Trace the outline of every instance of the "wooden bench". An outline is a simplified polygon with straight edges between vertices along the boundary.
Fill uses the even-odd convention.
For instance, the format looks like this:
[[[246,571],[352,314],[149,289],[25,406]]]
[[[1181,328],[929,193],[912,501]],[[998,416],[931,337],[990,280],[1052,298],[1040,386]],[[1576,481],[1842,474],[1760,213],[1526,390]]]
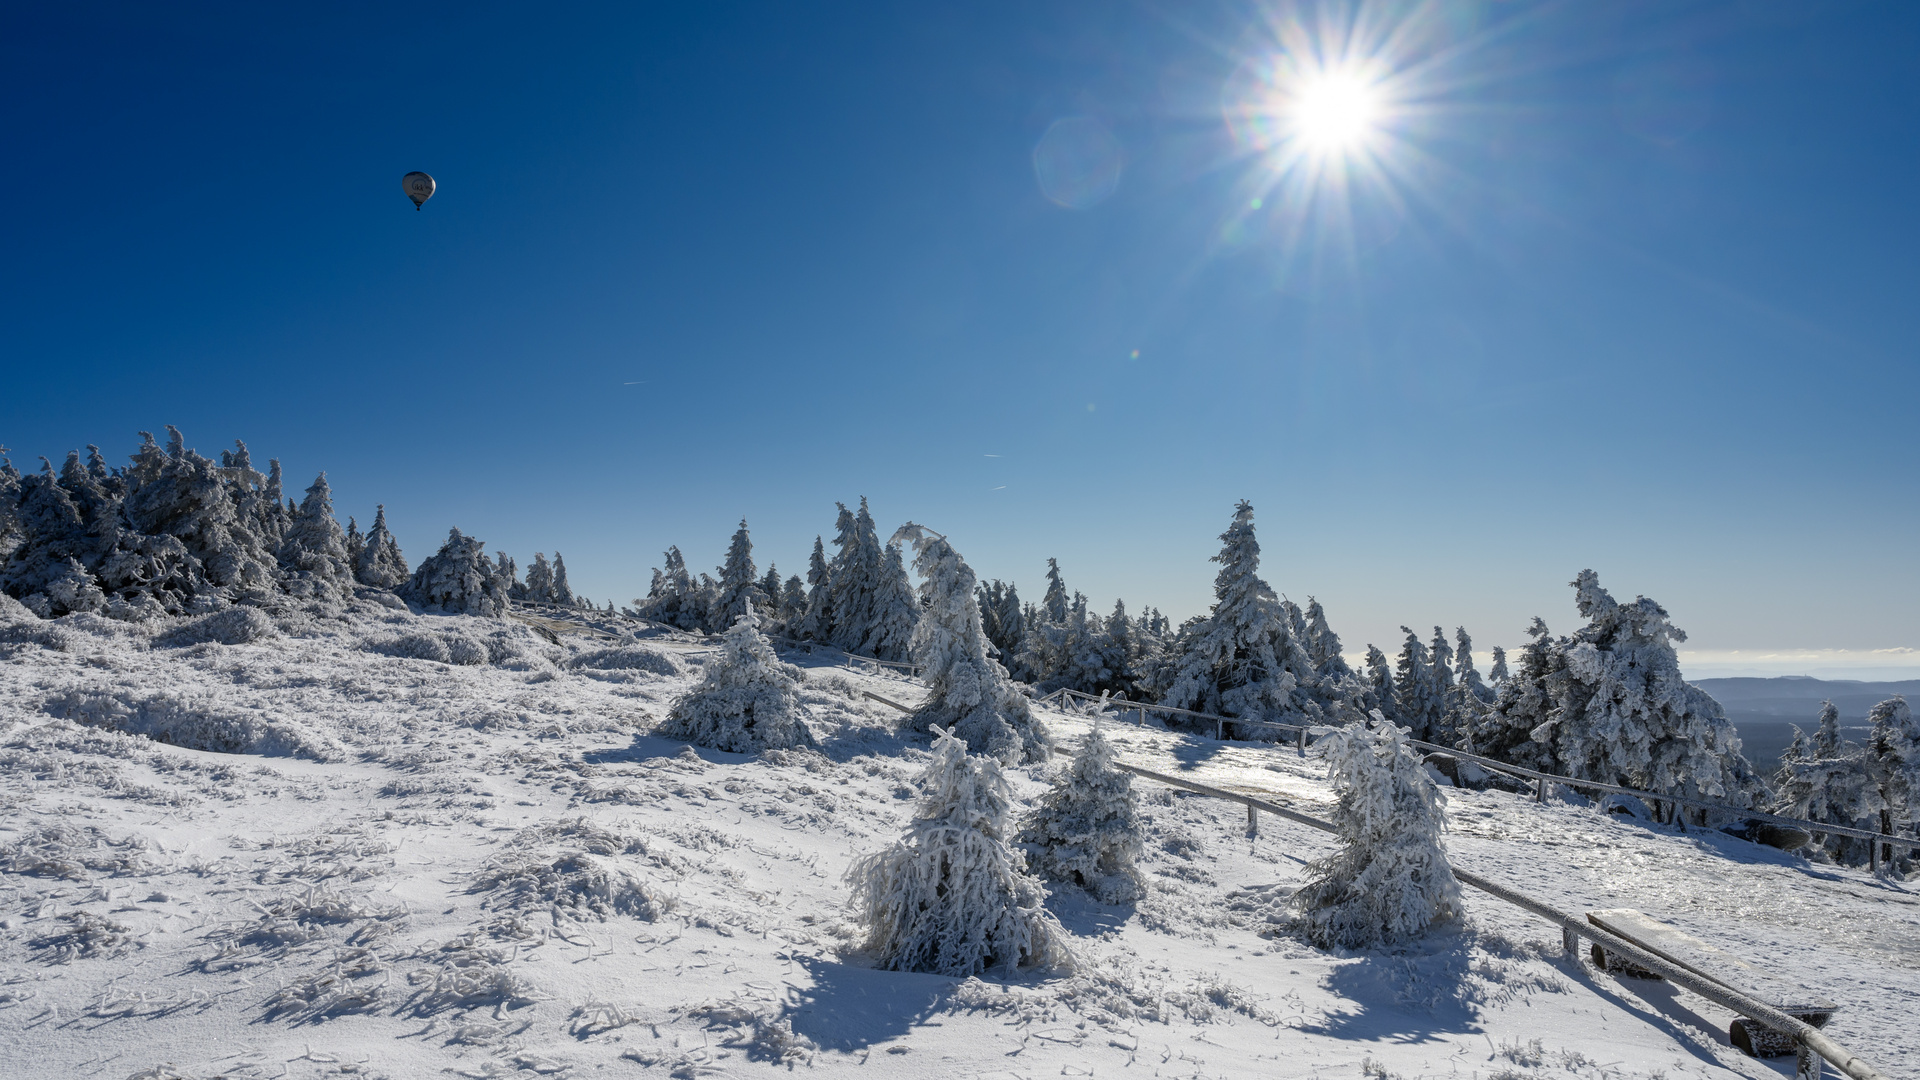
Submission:
[[[1824,1026],[1839,1006],[1743,961],[1739,958],[1633,909],[1611,909],[1587,913],[1588,922],[1630,941],[1678,967],[1762,1001],[1817,1028]],[[1793,1039],[1749,1018],[1739,1016],[1729,1026],[1730,1041],[1752,1057],[1776,1057],[1797,1053]],[[1592,946],[1593,963],[1603,970],[1633,977],[1658,979],[1657,975],[1607,952],[1597,943]]]

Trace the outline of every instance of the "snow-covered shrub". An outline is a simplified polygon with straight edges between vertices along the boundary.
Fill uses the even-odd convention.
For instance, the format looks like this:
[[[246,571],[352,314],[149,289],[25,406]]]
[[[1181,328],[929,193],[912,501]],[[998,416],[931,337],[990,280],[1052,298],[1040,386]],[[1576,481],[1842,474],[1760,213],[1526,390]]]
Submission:
[[[632,646],[616,646],[578,655],[566,661],[569,668],[609,671],[636,671],[666,677],[677,677],[684,674],[684,670],[676,659],[660,650],[638,645]]]
[[[1012,683],[1004,667],[990,656],[976,594],[977,577],[945,537],[909,522],[893,538],[912,542],[916,552],[915,566],[922,576],[921,592],[924,609],[912,639],[912,654],[930,691],[925,701],[908,722],[918,731],[943,729],[964,742],[973,753],[986,753],[1007,761],[1043,761],[1051,751],[1051,739],[1032,712],[1027,697]]]
[[[189,621],[162,634],[154,640],[162,646],[179,647],[211,642],[227,645],[243,645],[279,636],[279,630],[271,618],[257,608],[246,606],[236,606]]]
[[[1365,948],[1400,943],[1420,937],[1432,926],[1455,918],[1461,911],[1461,889],[1451,870],[1442,841],[1445,800],[1408,741],[1405,731],[1376,715],[1373,723],[1323,731],[1310,752],[1325,759],[1338,799],[1332,817],[1342,844],[1337,852],[1310,865],[1309,882],[1292,897],[1303,933],[1320,947]]]
[[[416,630],[376,643],[371,647],[374,651],[399,658],[424,660],[450,664],[453,660],[446,641],[441,635],[424,630]]]
[[[65,964],[73,960],[121,956],[133,947],[134,939],[127,927],[102,916],[75,910],[60,917],[61,928],[30,940],[27,944],[35,950],[39,961],[50,964]]]
[[[932,748],[934,756],[918,780],[920,796],[904,837],[885,850],[858,860],[848,872],[855,911],[867,930],[866,945],[883,968],[965,977],[996,969],[1008,972],[1025,965],[1072,966],[1065,931],[1045,909],[1041,883],[1024,872],[1020,857],[1006,842],[1011,806],[1009,787],[994,757],[969,755],[965,745],[950,732],[940,731]]]
[[[37,615],[9,594],[0,591],[0,624],[21,623],[39,619]]]
[[[509,605],[507,585],[497,565],[484,554],[484,542],[464,535],[455,527],[439,551],[422,562],[410,580],[398,590],[403,597],[430,611],[488,617],[504,617]]]
[[[797,689],[804,676],[799,668],[782,663],[758,628],[760,621],[750,605],[723,638],[720,654],[709,663],[702,681],[674,702],[667,719],[653,734],[729,752],[742,753],[816,745],[805,723]]]
[[[44,707],[48,713],[102,729],[142,736],[160,742],[203,751],[299,757],[322,761],[338,760],[346,755],[339,743],[311,729],[299,721],[244,712],[208,712],[205,707],[190,704],[165,691],[142,696],[125,690],[112,692],[70,691],[49,696]]]
[[[616,835],[578,819],[524,829],[508,843],[506,851],[487,862],[468,891],[488,894],[487,907],[515,911],[540,910],[576,918],[584,912],[602,920],[615,915],[627,915],[651,921],[670,909],[673,901],[616,861],[623,856],[646,856],[642,841]]]
[[[1134,863],[1142,849],[1141,829],[1129,774],[1115,767],[1113,748],[1097,725],[1022,827],[1016,840],[1026,848],[1030,868],[1043,876],[1083,887],[1104,903],[1119,904],[1144,896],[1144,879]]]
[[[467,666],[485,665],[489,660],[489,650],[483,642],[469,634],[458,630],[446,630],[442,634],[450,662],[456,665]]]

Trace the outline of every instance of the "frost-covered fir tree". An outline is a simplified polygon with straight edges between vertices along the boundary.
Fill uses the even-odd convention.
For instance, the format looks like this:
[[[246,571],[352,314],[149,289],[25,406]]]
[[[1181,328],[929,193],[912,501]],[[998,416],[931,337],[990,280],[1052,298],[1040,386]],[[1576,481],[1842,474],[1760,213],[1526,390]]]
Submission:
[[[896,542],[887,544],[878,576],[877,588],[874,595],[872,621],[860,652],[890,661],[904,661],[910,650],[913,631],[919,620],[920,607],[907,573],[900,544]]]
[[[1583,570],[1574,582],[1578,609],[1589,621],[1564,648],[1564,668],[1547,677],[1554,705],[1548,719],[1531,737],[1548,743],[1567,775],[1646,790],[1747,806],[1763,788],[1742,753],[1739,737],[1716,700],[1681,677],[1674,644],[1686,639],[1659,604],[1643,596],[1628,604],[1618,603],[1600,586],[1594,571]]]
[[[1460,746],[1480,723],[1480,718],[1493,698],[1493,693],[1481,679],[1474,664],[1471,639],[1462,626],[1456,629],[1455,674],[1446,694],[1445,738],[1438,740],[1449,746]]]
[[[668,548],[664,556],[665,569],[654,571],[652,587],[647,597],[635,602],[639,617],[689,631],[703,629],[706,617],[706,602],[700,587],[692,578],[677,546]]]
[[[756,613],[766,611],[767,599],[761,588],[751,552],[752,546],[747,523],[744,517],[730,543],[725,563],[720,569],[719,594],[709,614],[709,629],[718,632],[734,625],[742,615],[751,611]]]
[[[356,517],[350,515],[349,520],[345,533],[345,545],[348,564],[350,568],[357,568],[365,546],[365,536],[358,530]]]
[[[1542,619],[1535,617],[1526,632],[1531,640],[1520,652],[1518,667],[1500,681],[1494,702],[1485,710],[1467,733],[1461,749],[1540,771],[1559,772],[1562,767],[1546,738],[1535,739],[1534,732],[1548,733],[1544,726],[1553,715],[1555,704],[1551,686],[1560,681],[1565,665],[1566,639],[1555,639]]]
[[[808,587],[805,610],[798,618],[798,625],[794,632],[796,637],[813,641],[825,641],[831,637],[832,622],[830,602],[831,596],[828,564],[825,557],[822,538],[817,535],[810,558],[806,582]]]
[[[911,542],[916,550],[915,567],[922,579],[923,612],[913,634],[911,653],[929,690],[924,703],[908,722],[919,731],[945,728],[974,751],[1012,762],[1044,760],[1050,751],[1050,738],[1031,712],[1028,700],[1009,679],[1004,668],[989,656],[975,593],[976,576],[945,538],[911,522],[894,534],[894,543]]]
[[[49,460],[42,458],[42,472],[14,480],[18,500],[13,509],[13,520],[21,538],[15,545],[5,566],[0,568],[0,587],[43,618],[58,617],[72,610],[54,596],[55,582],[69,582],[72,575],[70,564],[80,565],[85,574],[83,558],[95,553],[80,511],[67,491],[59,484]],[[59,585],[59,595],[72,594],[72,584]]]
[[[1894,834],[1920,817],[1920,730],[1904,697],[1897,696],[1874,705],[1868,715],[1869,734],[1865,750],[1869,774],[1880,795],[1879,832]],[[1890,846],[1882,845],[1881,862],[1894,861],[1902,872],[1908,869],[1909,857],[1903,850],[1896,859]]]
[[[484,541],[465,536],[455,527],[439,551],[421,562],[411,579],[399,591],[401,596],[427,610],[446,613],[504,618],[510,606],[507,582],[502,576],[497,565],[484,554]]]
[[[1431,655],[1428,649],[1408,627],[1402,625],[1401,629],[1407,636],[1397,663],[1394,687],[1394,699],[1397,722],[1408,727],[1412,738],[1421,741],[1430,741],[1442,726],[1445,715],[1445,700],[1439,693]]]
[[[722,637],[720,654],[711,661],[702,680],[674,703],[667,719],[653,734],[728,752],[743,753],[817,745],[805,723],[797,689],[805,677],[799,668],[781,662],[761,631],[759,617],[750,605]]]
[[[1369,643],[1365,659],[1366,671],[1365,677],[1366,691],[1364,704],[1367,709],[1380,711],[1389,722],[1400,724],[1399,715],[1395,702],[1395,677],[1386,655],[1376,646]]]
[[[1012,795],[994,758],[969,754],[964,743],[950,732],[938,731],[930,763],[918,780],[920,795],[905,835],[888,849],[858,860],[849,871],[854,911],[867,930],[866,946],[882,969],[927,972],[961,979],[997,970],[1008,975],[1025,966],[1071,967],[1067,933],[1045,909],[1042,884],[1023,871],[1021,858],[1007,843]],[[966,606],[975,604],[969,582]]]
[[[1431,689],[1434,696],[1441,704],[1441,714],[1433,732],[1436,738],[1452,746],[1455,736],[1447,723],[1447,706],[1454,687],[1453,650],[1442,628],[1435,625],[1433,637],[1429,645]]]
[[[220,466],[186,447],[179,430],[169,425],[170,442],[165,451],[155,444],[150,433],[141,432],[144,442],[126,475],[128,487],[123,507],[127,523],[142,534],[176,537],[192,557],[198,561],[207,582],[227,600],[265,595],[275,587],[276,569],[272,552],[283,532],[269,536],[255,530],[255,523],[241,519]],[[283,510],[281,520],[290,525],[291,513]]]
[[[781,598],[781,608],[789,628],[787,632],[793,636],[792,624],[803,618],[807,609],[807,594],[805,584],[799,575],[792,575],[786,579]]]
[[[849,652],[860,652],[872,630],[875,616],[875,600],[882,568],[883,552],[866,500],[862,497],[858,514],[851,514],[841,504],[836,540],[837,552],[829,568],[830,604],[833,620],[832,644]]]
[[[1454,919],[1461,913],[1461,890],[1448,861],[1443,842],[1445,800],[1402,730],[1376,714],[1371,725],[1354,724],[1322,733],[1310,752],[1327,760],[1330,779],[1339,797],[1331,817],[1342,846],[1333,855],[1309,865],[1308,882],[1293,898],[1301,928],[1309,939],[1323,948],[1361,949],[1398,944],[1418,938],[1436,925]]]
[[[354,583],[353,567],[348,557],[345,536],[333,514],[329,487],[324,471],[307,490],[300,506],[281,541],[278,556],[280,566],[285,573],[285,586],[292,595],[319,599],[342,599],[349,593]]]
[[[1040,605],[1045,622],[1054,625],[1063,624],[1068,616],[1070,604],[1069,596],[1056,558],[1049,558],[1047,562],[1048,568],[1046,576],[1048,586]]]
[[[1776,813],[1822,824],[1875,830],[1880,828],[1880,813],[1887,808],[1879,786],[1874,783],[1864,748],[1840,736],[1838,709],[1831,701],[1823,702],[1816,729],[1810,736],[1795,726],[1793,739],[1774,777],[1775,800],[1770,808]],[[1816,837],[1816,844],[1835,862],[1858,865],[1869,861],[1868,842],[1849,837],[1828,835]]]
[[[764,598],[764,612],[767,618],[774,622],[784,621],[789,614],[785,607],[783,583],[775,565],[770,563],[766,573],[760,580],[759,585],[761,594]]]
[[[1499,685],[1505,682],[1509,675],[1506,653],[1503,647],[1495,646],[1492,651],[1492,662],[1487,679],[1494,694],[1488,696],[1487,700],[1491,701],[1496,696]]]
[[[556,550],[554,557],[553,568],[552,602],[557,605],[567,607],[582,607],[582,602],[571,589],[566,568],[562,554]]]
[[[1316,598],[1310,596],[1305,615],[1307,628],[1306,647],[1308,656],[1320,681],[1341,681],[1351,676],[1352,672],[1343,655],[1339,636],[1331,629],[1322,606]]]
[[[395,538],[389,529],[384,512],[384,504],[378,504],[373,526],[367,533],[363,549],[355,568],[355,575],[360,584],[374,588],[394,590],[407,581],[410,575],[408,566]]]
[[[554,576],[552,566],[547,560],[544,554],[536,551],[521,589],[524,600],[530,603],[547,604],[554,603]]]
[[[1229,529],[1220,536],[1224,547],[1212,560],[1221,565],[1215,581],[1215,603],[1209,616],[1187,625],[1172,646],[1168,662],[1173,674],[1162,700],[1173,707],[1235,717],[1284,721],[1304,712],[1294,697],[1300,674],[1312,672],[1311,661],[1288,627],[1288,616],[1268,584],[1258,576],[1259,546],[1255,536],[1251,503],[1240,501]]]
[[[1143,848],[1141,825],[1131,786],[1131,775],[1116,767],[1114,750],[1097,724],[1036,808],[1023,823],[1016,841],[1028,852],[1028,866],[1043,877],[1080,886],[1105,904],[1118,904],[1137,900],[1145,894],[1145,880],[1135,863]]]

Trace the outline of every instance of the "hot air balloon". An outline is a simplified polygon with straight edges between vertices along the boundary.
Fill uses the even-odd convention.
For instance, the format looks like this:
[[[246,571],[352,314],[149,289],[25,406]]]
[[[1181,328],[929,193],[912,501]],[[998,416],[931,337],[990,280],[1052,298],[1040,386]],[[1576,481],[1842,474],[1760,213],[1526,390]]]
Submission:
[[[417,210],[435,193],[436,184],[433,178],[425,172],[413,171],[403,176],[403,189],[413,202]]]

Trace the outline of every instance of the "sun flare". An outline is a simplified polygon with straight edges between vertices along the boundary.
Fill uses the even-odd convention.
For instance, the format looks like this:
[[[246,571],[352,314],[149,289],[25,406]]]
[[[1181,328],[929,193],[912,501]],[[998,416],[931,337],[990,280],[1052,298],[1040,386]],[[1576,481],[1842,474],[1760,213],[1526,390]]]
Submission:
[[[1336,152],[1358,147],[1372,133],[1379,117],[1380,103],[1375,90],[1356,73],[1335,71],[1323,73],[1304,81],[1297,89],[1287,110],[1301,140],[1313,149],[1323,152]]]

